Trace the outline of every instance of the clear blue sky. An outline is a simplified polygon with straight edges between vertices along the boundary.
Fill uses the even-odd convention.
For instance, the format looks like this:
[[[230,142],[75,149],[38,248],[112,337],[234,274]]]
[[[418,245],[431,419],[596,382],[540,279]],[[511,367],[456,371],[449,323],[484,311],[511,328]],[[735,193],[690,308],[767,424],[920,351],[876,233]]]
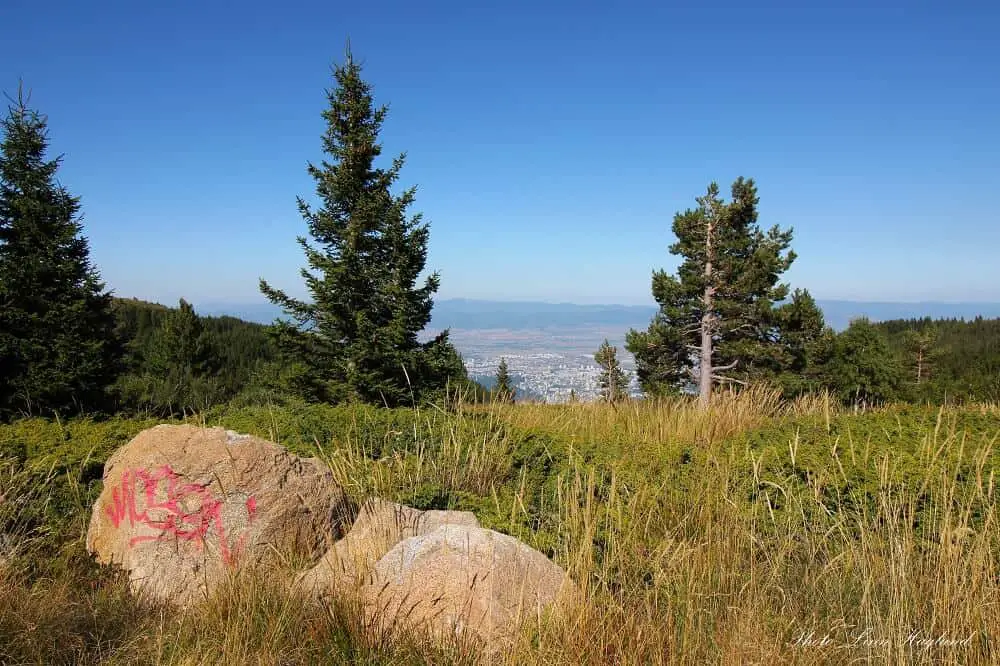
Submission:
[[[528,2],[297,2],[102,2],[3,0],[0,88],[12,93],[22,77],[39,109],[49,116],[53,151],[66,155],[60,180],[82,199],[93,258],[115,293],[168,302],[182,296],[196,303],[257,301],[259,276],[300,295],[297,195],[313,196],[305,162],[318,159],[330,65],[342,56],[348,36],[380,101],[391,104],[383,138],[386,153],[408,152],[402,182],[419,186],[416,206],[432,224],[429,266],[443,274],[439,296],[608,303],[648,303],[650,270],[677,265],[667,251],[672,217],[715,179],[725,188],[739,174],[758,180],[762,223],[794,227],[798,260],[787,278],[824,299],[1000,301],[1000,218],[995,198],[1000,187],[1000,6],[995,2],[851,2],[767,4]]]

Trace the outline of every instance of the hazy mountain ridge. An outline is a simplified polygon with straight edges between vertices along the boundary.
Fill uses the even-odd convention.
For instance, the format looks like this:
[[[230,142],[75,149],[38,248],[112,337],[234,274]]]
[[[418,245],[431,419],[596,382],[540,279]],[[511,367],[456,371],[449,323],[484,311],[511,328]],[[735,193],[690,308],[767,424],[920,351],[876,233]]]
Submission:
[[[435,302],[432,321],[429,328],[436,330],[447,328],[469,330],[506,329],[510,330],[594,327],[620,327],[623,333],[629,328],[645,328],[656,311],[655,305],[595,305],[525,301],[500,301],[469,299],[440,299]],[[828,322],[835,330],[843,330],[853,318],[864,316],[876,321],[929,317],[967,319],[1000,317],[1000,303],[950,302],[876,302],[837,300],[817,300]],[[198,306],[199,313],[209,315],[233,315],[252,322],[269,323],[282,314],[279,308],[268,303],[206,303]]]

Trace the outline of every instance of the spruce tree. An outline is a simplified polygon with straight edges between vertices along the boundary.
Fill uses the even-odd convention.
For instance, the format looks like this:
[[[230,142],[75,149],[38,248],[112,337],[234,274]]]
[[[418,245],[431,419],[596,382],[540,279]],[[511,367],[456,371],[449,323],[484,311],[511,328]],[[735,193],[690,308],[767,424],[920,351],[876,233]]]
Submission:
[[[599,381],[602,400],[613,403],[625,399],[628,395],[628,379],[617,358],[617,348],[613,346],[605,339],[593,357],[601,369]]]
[[[419,281],[426,262],[429,228],[419,216],[407,213],[415,198],[415,187],[393,194],[405,159],[401,154],[386,167],[375,164],[383,151],[378,139],[388,108],[375,105],[370,85],[362,78],[361,67],[348,52],[344,63],[334,68],[335,87],[327,91],[328,107],[323,114],[327,127],[321,143],[328,160],[307,167],[315,182],[320,207],[315,208],[300,198],[297,204],[312,239],[298,237],[309,267],[300,271],[311,300],[295,299],[261,279],[260,288],[267,298],[281,307],[287,317],[274,324],[274,337],[294,372],[292,388],[309,399],[330,402],[353,400],[389,405],[408,404],[440,392],[450,381],[466,379],[464,365],[444,332],[428,342],[418,342],[418,334],[431,320],[432,298],[440,283],[436,272]]]
[[[675,277],[662,270],[653,273],[652,293],[660,308],[647,331],[629,331],[626,348],[636,356],[638,377],[645,392],[656,395],[696,386],[702,408],[708,406],[713,387],[718,382],[747,383],[757,365],[766,364],[776,325],[774,304],[786,298],[789,288],[778,280],[795,258],[790,246],[792,232],[773,227],[765,233],[757,225],[759,197],[753,180],[738,179],[732,185],[730,203],[722,202],[717,184],[711,183],[705,195],[697,199],[698,207],[676,214],[672,227],[677,239],[669,251],[683,258]]]
[[[506,403],[514,403],[515,390],[512,386],[508,370],[508,366],[505,358],[501,358],[496,373],[494,391],[494,399],[499,402]]]
[[[62,158],[47,159],[47,119],[28,106],[28,100],[20,92],[0,124],[3,140],[0,149],[0,416],[75,412],[105,408],[108,397],[107,389],[117,373],[121,350],[117,342],[110,295],[90,261],[88,240],[82,235],[79,198],[73,196],[55,179]]]
[[[178,410],[182,413],[208,407],[214,402],[217,391],[214,375],[217,369],[214,362],[215,358],[201,320],[189,303],[180,298],[178,309],[169,312],[161,325],[153,334],[144,362],[145,369],[152,382],[152,402],[157,409],[171,414]]]
[[[891,350],[888,335],[864,317],[851,322],[850,326],[836,337],[832,356],[825,368],[826,383],[834,390],[845,404],[866,405],[889,402],[899,398],[902,381],[902,369],[899,359]]]
[[[757,365],[755,378],[774,381],[782,390],[784,397],[789,398],[825,388],[822,379],[824,368],[832,353],[834,333],[825,323],[824,315],[808,291],[803,289],[796,289],[789,300],[775,310],[775,326],[772,332],[771,343],[767,348],[770,353],[770,362]]]

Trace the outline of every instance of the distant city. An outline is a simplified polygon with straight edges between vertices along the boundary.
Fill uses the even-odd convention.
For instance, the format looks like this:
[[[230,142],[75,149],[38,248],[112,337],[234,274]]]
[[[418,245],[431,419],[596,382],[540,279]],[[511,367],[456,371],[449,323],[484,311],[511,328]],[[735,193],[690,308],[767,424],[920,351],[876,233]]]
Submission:
[[[634,358],[623,349],[623,331],[619,329],[611,330],[595,327],[579,327],[529,330],[501,329],[451,329],[451,339],[461,353],[471,378],[489,387],[493,384],[495,373],[501,359],[506,359],[513,384],[517,390],[517,397],[548,402],[566,402],[573,391],[580,400],[592,400],[599,396],[599,369],[594,359],[594,353],[605,338],[618,347],[623,368],[633,377],[633,392],[638,394],[638,386],[634,379]]]
[[[652,306],[588,305],[490,301],[459,299],[442,299],[435,303],[433,319],[425,337],[449,327],[452,341],[462,355],[471,378],[490,386],[501,358],[506,358],[513,382],[520,398],[564,403],[573,391],[580,400],[594,400],[599,394],[599,370],[593,355],[604,339],[618,347],[620,362],[632,378],[632,392],[638,394],[638,387],[634,375],[634,359],[624,348],[624,337],[629,328],[644,329],[657,310]],[[1000,303],[884,303],[818,300],[828,324],[836,330],[843,330],[853,318],[864,316],[874,320],[926,317],[972,319],[978,316],[989,318],[1000,317]],[[226,314],[268,324],[281,314],[270,304],[225,305],[212,304],[198,307],[201,314]]]

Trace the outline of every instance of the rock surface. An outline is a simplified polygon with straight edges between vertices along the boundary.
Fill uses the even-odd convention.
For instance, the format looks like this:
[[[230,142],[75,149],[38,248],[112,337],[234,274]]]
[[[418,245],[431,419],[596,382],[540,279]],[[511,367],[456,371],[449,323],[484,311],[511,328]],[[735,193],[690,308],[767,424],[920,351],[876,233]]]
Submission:
[[[459,525],[479,527],[478,521],[473,513],[464,511],[420,510],[379,499],[374,497],[363,504],[353,525],[345,537],[333,545],[315,567],[303,574],[299,581],[309,593],[321,597],[335,594],[340,591],[356,588],[370,581],[371,571],[376,562],[398,543],[406,538],[426,534],[444,525]]]
[[[554,605],[571,602],[577,590],[564,570],[541,553],[511,536],[471,525],[444,525],[430,532],[400,541],[374,565],[371,582],[361,592],[368,612],[386,627],[423,627],[433,631],[479,639],[489,650],[501,650],[515,638],[522,624],[539,616]]]
[[[86,545],[100,563],[115,563],[127,570],[133,585],[163,600],[184,604],[203,598],[225,577],[227,570],[239,563],[261,563],[289,551],[316,559],[340,534],[349,513],[348,500],[328,468],[314,459],[299,458],[275,443],[217,428],[203,428],[187,425],[161,425],[144,431],[110,457],[104,468],[104,488],[93,509]]]

